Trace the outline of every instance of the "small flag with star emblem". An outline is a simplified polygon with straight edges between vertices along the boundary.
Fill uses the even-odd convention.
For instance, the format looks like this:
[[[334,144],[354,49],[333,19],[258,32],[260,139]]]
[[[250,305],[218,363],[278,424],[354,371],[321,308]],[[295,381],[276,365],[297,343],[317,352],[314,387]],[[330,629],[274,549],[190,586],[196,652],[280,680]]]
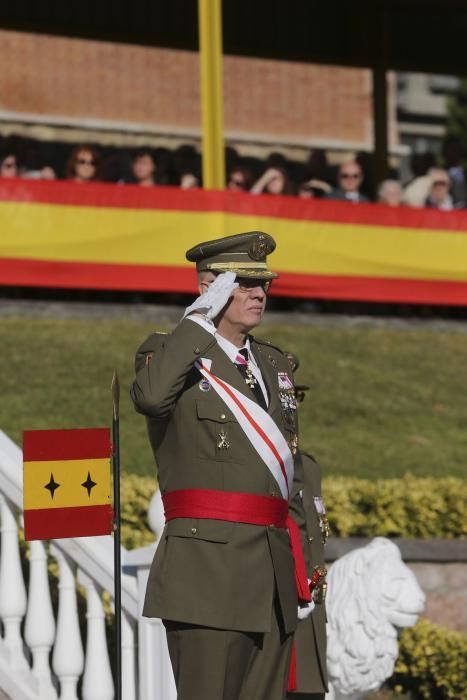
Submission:
[[[45,430],[23,431],[23,452],[24,474],[23,483],[24,505],[24,531],[26,540],[70,538],[111,534],[112,528],[111,483],[110,472],[111,442],[109,428],[91,429]]]

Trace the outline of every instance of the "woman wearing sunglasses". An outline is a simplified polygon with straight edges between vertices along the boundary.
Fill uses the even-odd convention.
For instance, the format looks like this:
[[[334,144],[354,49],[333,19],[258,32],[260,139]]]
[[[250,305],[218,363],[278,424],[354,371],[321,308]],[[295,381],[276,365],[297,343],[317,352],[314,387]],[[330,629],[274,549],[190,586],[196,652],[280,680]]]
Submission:
[[[92,145],[81,145],[74,148],[69,157],[66,167],[66,179],[70,179],[79,182],[88,182],[98,180],[97,175],[100,158],[99,152]]]

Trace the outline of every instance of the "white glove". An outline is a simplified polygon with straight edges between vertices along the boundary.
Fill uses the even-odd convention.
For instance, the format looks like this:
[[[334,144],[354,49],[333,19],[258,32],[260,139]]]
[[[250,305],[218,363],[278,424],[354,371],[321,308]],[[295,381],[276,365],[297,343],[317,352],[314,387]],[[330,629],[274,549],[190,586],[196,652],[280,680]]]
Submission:
[[[312,599],[309,603],[304,603],[303,605],[299,606],[298,605],[298,610],[297,614],[299,620],[304,620],[308,618],[311,614],[315,607],[315,603]]]
[[[183,318],[194,312],[202,313],[210,320],[215,319],[227,303],[229,299],[238,285],[235,281],[236,274],[233,272],[226,272],[217,276],[215,280],[210,284],[206,292],[200,295],[184,312]]]
[[[298,606],[298,610],[297,614],[299,620],[305,620],[310,616],[312,612],[315,607],[315,603],[312,596],[310,603],[304,603]],[[309,586],[312,580],[308,578],[308,584]]]

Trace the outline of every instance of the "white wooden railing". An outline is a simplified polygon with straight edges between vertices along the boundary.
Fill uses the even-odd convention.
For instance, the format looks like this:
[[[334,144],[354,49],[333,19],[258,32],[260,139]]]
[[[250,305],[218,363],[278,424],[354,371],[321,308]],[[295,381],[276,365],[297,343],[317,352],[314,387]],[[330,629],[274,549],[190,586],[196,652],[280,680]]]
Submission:
[[[47,545],[38,541],[25,545],[20,542],[20,526],[22,522],[22,452],[17,446],[0,430],[0,618],[1,622],[0,651],[0,688],[13,700],[113,700],[114,690],[111,663],[112,650],[107,648],[106,627],[103,593],[112,598],[114,587],[113,556],[113,541],[110,536],[100,537],[53,540]],[[148,620],[141,617],[142,601],[150,566],[157,543],[129,552],[122,547],[122,700],[175,700],[176,696],[162,623],[158,620]],[[52,602],[48,567],[51,561],[58,565],[58,601],[56,613]],[[86,605],[86,644],[83,648],[78,610],[78,586],[84,594]],[[152,502],[150,518],[153,528],[160,533],[163,523],[162,509],[157,497]],[[27,554],[29,558],[29,579],[26,583],[23,571]]]

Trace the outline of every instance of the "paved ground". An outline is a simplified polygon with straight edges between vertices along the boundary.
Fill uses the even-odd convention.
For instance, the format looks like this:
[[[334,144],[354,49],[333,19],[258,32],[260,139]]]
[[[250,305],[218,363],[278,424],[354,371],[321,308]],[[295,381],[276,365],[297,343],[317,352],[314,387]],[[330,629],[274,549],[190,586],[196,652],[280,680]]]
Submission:
[[[23,300],[0,300],[0,318],[5,317],[17,316],[44,318],[97,319],[102,318],[124,318],[171,325],[175,325],[182,316],[183,308],[179,306],[160,305],[131,303],[127,304],[41,301]],[[307,312],[276,311],[267,313],[262,325],[289,324],[306,325],[318,327],[344,327],[353,328],[364,327],[387,328],[402,331],[406,330],[423,329],[435,331],[453,331],[467,333],[467,320],[450,320],[434,318],[404,318],[384,316],[371,316]]]

